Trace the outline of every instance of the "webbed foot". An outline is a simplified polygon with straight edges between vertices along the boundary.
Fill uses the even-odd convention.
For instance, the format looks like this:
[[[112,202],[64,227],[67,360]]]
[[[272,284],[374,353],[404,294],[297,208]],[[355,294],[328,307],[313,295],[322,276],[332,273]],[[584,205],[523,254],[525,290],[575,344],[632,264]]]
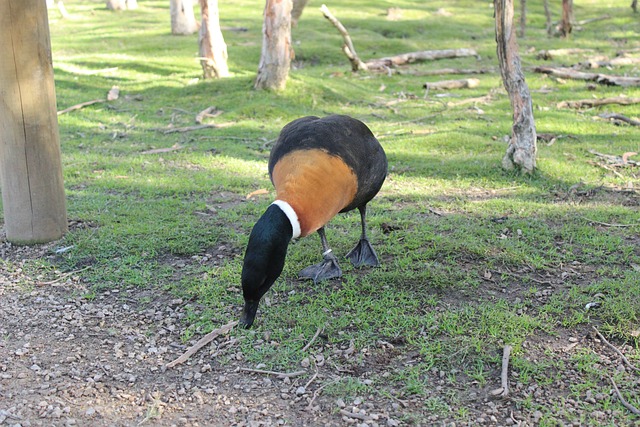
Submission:
[[[358,243],[346,256],[356,268],[364,265],[371,266],[375,267],[380,265],[377,255],[375,251],[367,239],[361,239]]]
[[[330,252],[324,255],[324,261],[320,263],[305,268],[299,273],[299,277],[304,278],[310,278],[316,283],[323,280],[342,277],[342,273],[336,257]]]

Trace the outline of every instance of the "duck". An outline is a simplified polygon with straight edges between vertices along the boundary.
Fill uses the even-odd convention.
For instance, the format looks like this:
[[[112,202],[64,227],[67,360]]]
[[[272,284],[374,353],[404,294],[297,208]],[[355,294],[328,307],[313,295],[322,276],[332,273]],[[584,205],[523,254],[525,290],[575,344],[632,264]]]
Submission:
[[[315,283],[324,280],[341,277],[342,273],[338,260],[327,242],[325,226],[338,213],[348,212],[357,208],[360,214],[361,234],[357,245],[345,255],[355,267],[380,265],[379,259],[367,237],[366,211],[367,205],[379,192],[387,175],[387,158],[384,150],[369,128],[360,120],[344,115],[330,115],[325,117],[308,116],[296,119],[283,127],[270,153],[268,164],[268,172],[276,191],[276,198],[255,224],[250,234],[244,257],[241,278],[244,305],[239,322],[241,327],[250,328],[254,322],[260,301],[282,272],[289,244],[292,240],[305,237],[315,232],[319,235],[322,248],[322,262],[300,270],[299,277],[310,279]]]

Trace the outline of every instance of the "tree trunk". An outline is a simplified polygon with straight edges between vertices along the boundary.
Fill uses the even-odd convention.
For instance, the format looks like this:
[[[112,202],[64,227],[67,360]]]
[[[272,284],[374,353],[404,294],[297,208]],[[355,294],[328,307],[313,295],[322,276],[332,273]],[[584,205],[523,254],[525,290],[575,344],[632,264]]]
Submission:
[[[572,30],[573,12],[573,0],[562,0],[562,16],[560,32],[562,37],[568,37]]]
[[[138,9],[138,5],[137,0],[126,0],[126,5],[128,10]]]
[[[520,22],[519,37],[524,38],[526,29],[526,0],[520,0]]]
[[[199,54],[205,80],[206,79],[228,77],[229,74],[227,62],[227,47],[222,34],[219,21],[219,17],[218,0],[200,0],[202,19],[199,35]]]
[[[497,51],[501,73],[504,85],[508,93],[513,111],[513,122],[512,133],[509,146],[501,164],[506,169],[512,169],[519,167],[524,173],[532,173],[536,166],[536,135],[531,96],[523,74],[513,24],[514,5],[512,0],[494,0]]]
[[[544,0],[543,2],[545,14],[546,22],[546,30],[548,35],[551,36],[553,32],[553,26],[552,19],[549,7],[549,3],[548,0]]]
[[[126,10],[127,8],[127,4],[126,0],[107,0],[106,5],[107,9],[112,10],[117,10],[115,11],[122,10]]]
[[[292,10],[291,15],[291,23],[292,27],[296,27],[303,11],[305,7],[309,0],[293,0]]]
[[[285,88],[291,61],[294,55],[291,43],[291,20],[292,0],[266,0],[263,24],[263,40],[261,56],[255,85],[256,89],[280,90]]]
[[[0,144],[0,179],[4,211],[4,226],[8,241],[20,244],[40,243],[59,239],[67,230],[67,222],[61,160],[54,84],[46,3],[41,0],[0,0],[0,44],[3,48],[0,52]]]
[[[636,12],[637,14],[637,0],[633,0],[631,4],[631,7],[635,14]]]
[[[171,30],[173,35],[189,35],[195,33],[199,28],[199,24],[194,15],[193,0],[170,0]]]

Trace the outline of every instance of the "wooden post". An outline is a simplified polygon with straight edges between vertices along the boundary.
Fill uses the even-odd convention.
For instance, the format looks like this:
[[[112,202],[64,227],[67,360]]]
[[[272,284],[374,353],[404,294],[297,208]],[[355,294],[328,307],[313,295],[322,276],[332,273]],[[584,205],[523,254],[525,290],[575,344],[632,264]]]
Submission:
[[[0,181],[4,212],[4,223],[7,239],[18,244],[40,243],[59,239],[67,230],[67,221],[63,182],[54,84],[46,3],[41,0],[2,0],[0,4],[0,98]]]

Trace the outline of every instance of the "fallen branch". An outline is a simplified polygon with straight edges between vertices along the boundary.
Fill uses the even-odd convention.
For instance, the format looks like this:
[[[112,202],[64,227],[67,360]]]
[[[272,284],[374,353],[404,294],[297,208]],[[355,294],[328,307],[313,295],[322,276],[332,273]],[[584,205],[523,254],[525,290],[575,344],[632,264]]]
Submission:
[[[602,113],[597,116],[598,117],[603,119],[610,120],[616,122],[624,122],[630,125],[635,126],[640,126],[640,121],[629,118],[621,114],[613,113]]]
[[[63,110],[57,112],[58,116],[69,112],[83,108],[87,106],[93,105],[98,103],[102,103],[108,101],[105,99],[93,99],[95,100],[88,101],[74,105]]]
[[[614,104],[623,105],[631,105],[640,103],[640,98],[622,97],[615,97],[611,98],[589,99],[582,100],[572,101],[564,101],[557,104],[557,108],[575,108],[577,109],[586,107],[589,108],[598,106]]]
[[[448,80],[441,81],[437,82],[427,82],[422,86],[428,90],[448,90],[452,89],[473,88],[478,87],[480,83],[479,79],[471,78],[470,79]]]
[[[562,56],[576,55],[580,55],[589,52],[593,52],[593,49],[571,48],[562,49],[542,50],[536,55],[537,59],[551,60],[555,57]]]
[[[200,124],[202,125],[197,125],[178,128],[174,128],[170,129],[162,130],[161,131],[163,134],[182,133],[193,131],[210,128],[216,128],[223,127],[223,125],[211,124]]]
[[[582,20],[577,22],[577,25],[582,26],[580,25],[585,25],[591,23],[609,19],[611,19],[611,16],[609,15],[603,15],[599,17]]]
[[[474,49],[462,48],[460,49],[430,50],[424,51],[411,52],[394,56],[369,60],[365,63],[369,69],[386,70],[389,68],[401,65],[405,65],[409,63],[436,60],[441,59],[473,56],[477,56],[477,53]]]
[[[592,149],[589,150],[590,153],[607,161],[610,165],[620,167],[629,165],[636,166],[640,165],[640,162],[628,159],[628,158],[638,153],[633,152],[629,152],[625,153],[621,156],[605,154],[596,151]]]
[[[640,368],[637,367],[630,362],[622,352],[610,343],[609,342],[599,331],[594,325],[593,329],[597,335],[607,346],[613,350],[621,357],[625,364],[633,370],[637,372],[640,372]]]
[[[640,62],[640,57],[630,57],[622,56],[611,59],[598,59],[596,58],[588,59],[579,64],[580,66],[593,69],[603,67],[625,66],[639,64]]]
[[[143,154],[157,154],[175,151],[179,150],[184,148],[184,147],[177,144],[176,144],[171,147],[162,148],[147,150],[140,153]]]
[[[182,355],[173,361],[166,364],[165,367],[167,368],[171,368],[177,365],[185,362],[189,358],[203,347],[208,344],[220,335],[227,333],[237,325],[239,321],[233,321],[219,328],[212,331],[199,340],[197,343],[190,348]]]
[[[216,110],[218,109],[214,106],[211,106],[198,113],[195,118],[195,122],[200,125],[203,124],[204,117],[209,118],[213,118],[218,116],[224,113],[220,110]]]
[[[324,3],[320,9],[326,19],[330,21],[338,30],[342,36],[344,41],[343,51],[350,61],[352,66],[352,71],[368,70],[367,65],[360,60],[356,52],[349,34],[346,29],[342,24],[330,11]]]
[[[640,415],[640,410],[629,403],[625,400],[615,382],[612,377],[608,377],[621,404],[631,412],[636,415]]]
[[[309,348],[322,331],[324,328],[324,326],[320,327],[319,326],[316,332],[309,342],[302,348],[302,352],[304,352],[309,349]]]
[[[607,227],[618,227],[622,228],[629,227],[633,227],[640,226],[640,223],[630,224],[607,223],[594,220],[587,217],[582,217],[583,219],[592,223]]]
[[[446,75],[450,74],[460,75],[467,74],[489,74],[496,73],[496,70],[492,69],[465,69],[449,68],[440,69],[423,71],[403,71],[398,73],[403,75],[420,76]]]
[[[508,371],[509,359],[512,348],[510,345],[505,345],[503,349],[502,363],[501,378],[501,387],[492,391],[490,395],[497,397],[505,398],[509,395],[508,378]]]
[[[626,87],[631,87],[640,86],[640,78],[636,77],[617,76],[598,73],[589,73],[573,70],[575,69],[559,67],[559,68],[540,66],[534,68],[534,71],[540,73],[547,74],[555,77],[588,81],[593,81],[599,84]]]
[[[64,274],[58,278],[54,280],[46,282],[37,282],[37,285],[41,286],[52,285],[57,283],[63,280],[72,275],[79,273],[88,269],[92,267],[88,266],[81,269],[72,271]]]
[[[306,371],[297,371],[289,373],[287,373],[272,371],[256,369],[246,368],[239,368],[241,371],[255,373],[270,375],[272,375],[276,376],[280,378],[289,378],[302,375],[306,373]]]

